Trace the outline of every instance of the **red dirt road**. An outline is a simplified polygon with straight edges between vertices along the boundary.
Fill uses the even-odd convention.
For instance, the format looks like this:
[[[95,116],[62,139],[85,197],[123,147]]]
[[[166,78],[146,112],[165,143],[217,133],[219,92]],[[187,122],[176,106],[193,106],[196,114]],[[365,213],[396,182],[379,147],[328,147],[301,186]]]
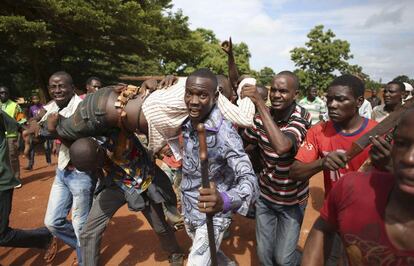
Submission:
[[[115,214],[106,231],[101,245],[101,265],[168,265],[168,256],[161,249],[156,236],[141,213],[129,212],[125,205]],[[53,181],[56,164],[56,160],[54,156],[52,166],[47,166],[44,157],[40,155],[36,157],[36,161],[33,172],[22,170],[23,187],[14,191],[13,208],[10,218],[10,226],[14,228],[33,228],[43,226],[43,221],[51,185]],[[226,255],[242,266],[257,265],[254,221],[237,215],[231,227],[231,237],[222,243],[222,249]],[[303,247],[304,242],[322,204],[324,194],[323,189],[323,179],[321,174],[312,178],[310,183],[311,196],[309,200],[298,246]],[[0,248],[0,265],[45,265],[42,251],[35,249],[13,248]],[[59,251],[52,265],[70,265],[75,257],[75,252],[62,242],[59,242]],[[188,250],[191,243],[184,230],[176,232],[177,239],[184,250]],[[26,166],[27,160],[21,157],[21,167]]]

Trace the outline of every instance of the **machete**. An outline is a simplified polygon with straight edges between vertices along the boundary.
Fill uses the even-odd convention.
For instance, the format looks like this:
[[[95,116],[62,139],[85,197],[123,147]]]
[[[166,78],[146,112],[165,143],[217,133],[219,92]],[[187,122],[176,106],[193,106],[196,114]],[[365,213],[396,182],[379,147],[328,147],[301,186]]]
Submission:
[[[357,140],[353,142],[351,147],[346,153],[348,161],[352,159],[366,148],[370,143],[369,137],[381,136],[387,133],[398,124],[401,117],[404,112],[408,109],[414,106],[414,96],[405,102],[402,106],[396,110],[392,112],[383,120],[373,128],[362,136]]]

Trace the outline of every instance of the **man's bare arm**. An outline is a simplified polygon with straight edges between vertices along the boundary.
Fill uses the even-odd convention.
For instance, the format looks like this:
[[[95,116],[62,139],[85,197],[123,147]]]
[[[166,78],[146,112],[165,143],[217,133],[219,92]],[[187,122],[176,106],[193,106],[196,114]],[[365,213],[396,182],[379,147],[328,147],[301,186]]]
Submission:
[[[323,170],[322,164],[323,160],[324,159],[319,159],[309,163],[304,163],[300,161],[296,160],[294,162],[290,168],[289,173],[289,178],[290,178],[297,181],[305,181],[309,179],[314,175]]]
[[[234,90],[237,90],[237,83],[239,78],[239,74],[237,69],[237,65],[236,65],[232,47],[232,41],[230,36],[229,41],[224,41],[221,45],[221,47],[223,50],[228,56],[228,57],[229,79]]]
[[[291,179],[299,181],[303,181],[308,179],[317,173],[321,171],[326,169],[332,171],[336,171],[341,168],[345,168],[347,165],[347,158],[344,152],[337,151],[333,151],[328,154],[322,158],[309,163],[304,163],[297,160],[293,163],[290,169],[290,173],[289,174]]]
[[[284,134],[279,128],[274,121],[273,118],[256,88],[256,86],[251,85],[247,85],[243,87],[242,96],[244,97],[248,97],[252,100],[256,107],[261,117],[263,124],[271,145],[278,155],[284,154],[288,152],[292,149],[293,144],[291,139]]]
[[[317,266],[325,264],[325,259],[329,256],[331,248],[335,235],[335,229],[329,224],[319,217],[315,222],[310,232],[306,241],[301,264],[303,266],[310,266],[314,265]]]

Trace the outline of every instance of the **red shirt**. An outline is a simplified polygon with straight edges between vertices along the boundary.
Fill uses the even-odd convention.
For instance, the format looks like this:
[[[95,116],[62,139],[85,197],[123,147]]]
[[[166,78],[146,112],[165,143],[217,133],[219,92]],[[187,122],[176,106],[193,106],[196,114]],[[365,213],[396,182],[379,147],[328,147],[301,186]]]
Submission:
[[[367,173],[356,172],[348,174],[338,182],[329,194],[325,201],[320,213],[322,219],[335,227],[342,237],[351,266],[352,265],[414,265],[414,250],[408,251],[403,251],[399,250],[391,243],[386,232],[384,220],[386,207],[388,198],[395,182],[395,177],[391,174],[375,170]]]
[[[377,124],[377,122],[365,118],[364,122],[359,129],[352,133],[344,133],[339,130],[341,129],[336,128],[333,122],[329,121],[315,125],[308,130],[305,140],[300,147],[295,159],[304,163],[309,163],[324,157],[329,153],[333,151],[345,151],[349,150],[353,142],[357,140]],[[367,147],[358,155],[348,162],[348,169],[342,168],[337,171],[324,170],[324,178],[325,194],[326,196],[332,187],[339,179],[343,175],[351,171],[357,171],[369,156]]]

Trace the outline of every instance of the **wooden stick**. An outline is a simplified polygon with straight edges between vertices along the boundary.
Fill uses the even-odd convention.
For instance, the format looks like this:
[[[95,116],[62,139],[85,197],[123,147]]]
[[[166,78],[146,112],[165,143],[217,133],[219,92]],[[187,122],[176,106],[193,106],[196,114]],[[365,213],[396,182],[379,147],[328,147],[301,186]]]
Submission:
[[[208,153],[206,141],[206,134],[204,125],[200,122],[197,126],[197,130],[199,139],[199,156],[200,160],[201,172],[202,184],[203,188],[210,188],[210,184],[208,174]],[[215,242],[213,223],[213,214],[206,214],[206,223],[208,235],[209,245],[211,257],[211,265],[217,266],[217,254]]]

